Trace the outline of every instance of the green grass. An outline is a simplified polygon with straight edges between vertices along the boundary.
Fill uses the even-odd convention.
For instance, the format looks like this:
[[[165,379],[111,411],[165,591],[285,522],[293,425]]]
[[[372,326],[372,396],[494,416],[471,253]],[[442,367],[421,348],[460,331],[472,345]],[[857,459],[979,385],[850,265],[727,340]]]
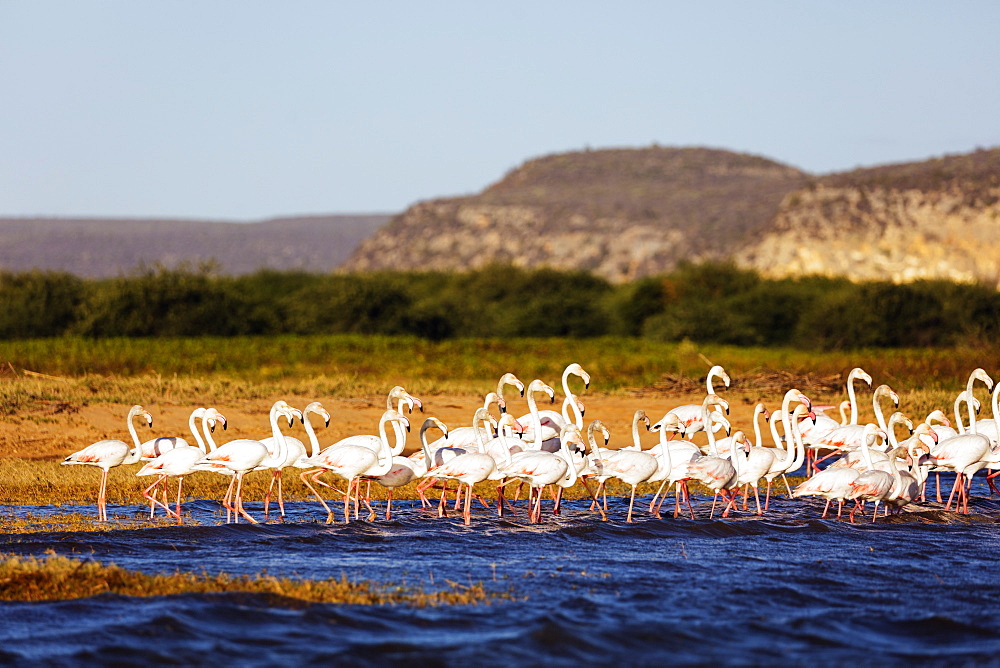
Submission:
[[[26,370],[74,380],[94,397],[113,396],[123,378],[142,383],[149,392],[222,392],[232,395],[258,396],[262,387],[280,383],[284,388],[309,387],[309,394],[349,396],[401,382],[415,393],[478,392],[508,370],[524,378],[556,378],[568,362],[579,361],[595,378],[595,391],[614,392],[654,385],[665,376],[703,377],[710,362],[724,365],[734,379],[770,370],[801,374],[845,374],[853,366],[861,366],[876,378],[896,385],[927,389],[954,389],[961,387],[973,367],[982,366],[993,374],[1000,366],[1000,349],[899,349],[825,353],[788,349],[664,343],[625,338],[573,339],[458,340],[434,342],[404,337],[344,335],[216,338],[83,339],[67,338],[0,342],[0,364],[8,379]],[[54,397],[69,392],[52,380],[33,376]]]

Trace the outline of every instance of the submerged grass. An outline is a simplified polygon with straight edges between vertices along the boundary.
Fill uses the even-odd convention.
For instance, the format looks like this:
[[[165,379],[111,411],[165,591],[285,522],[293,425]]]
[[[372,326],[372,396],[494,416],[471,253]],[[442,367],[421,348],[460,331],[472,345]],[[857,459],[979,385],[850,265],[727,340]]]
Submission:
[[[363,581],[350,581],[344,576],[338,579],[316,580],[297,580],[273,577],[264,573],[250,576],[242,576],[181,573],[151,575],[93,561],[68,558],[49,552],[45,558],[0,555],[0,601],[40,601],[84,598],[106,593],[140,597],[186,594],[238,593],[275,596],[309,602],[360,605],[406,605],[420,607],[444,605],[488,604],[496,601],[513,599],[513,594],[490,592],[480,583],[465,585],[448,581],[449,588],[438,591],[426,591],[417,588]]]

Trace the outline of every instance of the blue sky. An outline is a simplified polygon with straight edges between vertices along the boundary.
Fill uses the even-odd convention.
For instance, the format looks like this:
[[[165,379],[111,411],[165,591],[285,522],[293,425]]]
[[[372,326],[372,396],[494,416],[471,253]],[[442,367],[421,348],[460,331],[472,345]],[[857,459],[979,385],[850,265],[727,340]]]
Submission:
[[[1000,3],[990,1],[928,2],[573,1],[417,2],[90,1],[0,0],[0,215],[151,216],[248,220],[302,213],[396,212],[421,199],[475,193],[530,157],[571,150],[629,146],[710,146],[758,154],[817,173],[1000,146]]]

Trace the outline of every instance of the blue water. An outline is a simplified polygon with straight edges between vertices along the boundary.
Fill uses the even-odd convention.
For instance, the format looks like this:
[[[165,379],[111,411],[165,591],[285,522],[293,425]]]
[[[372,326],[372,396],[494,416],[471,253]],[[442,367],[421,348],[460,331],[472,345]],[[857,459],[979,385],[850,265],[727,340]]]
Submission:
[[[234,594],[186,595],[141,599],[109,595],[52,603],[0,603],[0,662],[18,664],[105,664],[109,663],[263,665],[306,663],[391,664],[410,662],[445,664],[725,664],[972,663],[1000,663],[1000,578],[995,574],[1000,547],[1000,501],[977,485],[970,516],[946,513],[933,503],[873,524],[819,519],[820,502],[778,499],[765,519],[743,513],[730,520],[706,520],[708,501],[697,499],[698,519],[654,519],[641,511],[635,524],[624,523],[624,500],[615,498],[611,521],[603,522],[580,501],[568,502],[562,516],[531,526],[522,515],[502,519],[480,507],[467,528],[457,516],[441,520],[406,502],[394,502],[395,519],[327,526],[315,503],[292,503],[285,524],[223,525],[215,502],[201,501],[188,505],[197,524],[143,529],[126,528],[143,511],[137,504],[108,508],[122,528],[106,532],[54,532],[0,536],[0,551],[41,556],[47,549],[149,572],[195,571],[270,574],[306,578],[342,576],[434,588],[475,581],[518,598],[486,605],[426,608],[313,604],[277,597]],[[50,508],[6,505],[1,512],[45,514]]]

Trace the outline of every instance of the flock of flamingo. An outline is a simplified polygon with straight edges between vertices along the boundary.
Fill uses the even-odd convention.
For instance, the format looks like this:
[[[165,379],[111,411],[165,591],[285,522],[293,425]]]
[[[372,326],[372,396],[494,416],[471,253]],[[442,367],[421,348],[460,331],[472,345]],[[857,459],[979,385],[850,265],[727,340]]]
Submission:
[[[330,524],[336,516],[317,488],[332,489],[342,497],[344,523],[358,517],[361,502],[367,507],[369,521],[377,517],[369,496],[372,482],[388,488],[385,517],[391,519],[393,490],[415,481],[422,508],[434,509],[426,493],[432,486],[441,488],[436,514],[446,516],[449,483],[456,482],[454,508],[462,507],[464,524],[470,524],[473,498],[488,508],[490,504],[475,492],[476,483],[495,482],[494,508],[499,516],[515,508],[523,484],[529,487],[527,514],[530,522],[541,522],[544,491],[552,496],[551,512],[558,514],[563,491],[581,481],[592,498],[590,509],[607,519],[606,481],[615,478],[632,487],[626,520],[632,522],[637,484],[660,484],[648,508],[657,518],[668,495],[673,489],[675,519],[686,509],[695,518],[687,482],[698,481],[714,492],[709,517],[714,517],[721,500],[723,518],[741,506],[747,511],[751,487],[758,516],[769,510],[772,483],[781,476],[789,497],[818,496],[826,500],[822,518],[836,500],[840,519],[848,501],[850,522],[873,501],[872,522],[882,504],[885,515],[925,496],[925,485],[931,473],[937,473],[937,500],[941,503],[940,471],[956,474],[945,509],[967,513],[972,477],[985,468],[991,490],[997,491],[991,479],[1000,473],[1000,446],[996,419],[1000,389],[983,369],[974,370],[954,403],[954,428],[943,411],[934,409],[919,425],[898,410],[885,419],[882,403],[900,404],[898,394],[883,384],[871,394],[876,423],[859,424],[856,383],[872,384],[872,378],[859,367],[849,373],[839,423],[796,388],[785,392],[780,409],[769,413],[762,403],[755,406],[751,436],[730,426],[728,402],[714,388],[717,378],[728,388],[731,379],[722,367],[713,367],[706,378],[707,394],[701,403],[674,407],[655,424],[639,409],[632,419],[632,445],[609,450],[610,431],[599,419],[584,426],[584,406],[569,385],[573,375],[589,387],[590,375],[574,362],[562,374],[563,410],[539,410],[536,398],[543,396],[554,402],[554,389],[539,379],[526,385],[508,372],[475,412],[470,425],[450,429],[436,417],[426,417],[419,430],[421,449],[409,457],[403,456],[413,408],[423,409],[421,401],[397,385],[389,393],[376,435],[354,435],[322,448],[312,421],[314,415],[329,426],[330,414],[316,401],[299,410],[279,399],[270,409],[271,437],[260,440],[238,439],[217,446],[212,435],[227,419],[215,408],[195,408],[188,423],[197,446],[176,435],[140,442],[134,419],[141,418],[152,427],[152,415],[141,406],[133,406],[126,419],[132,442],[104,439],[69,456],[61,463],[96,466],[102,470],[97,502],[99,520],[107,521],[107,475],[111,467],[144,462],[136,475],[157,477],[143,493],[153,515],[158,507],[181,524],[183,477],[201,471],[231,476],[223,502],[229,521],[256,521],[243,505],[243,477],[251,471],[270,470],[272,476],[263,505],[267,520],[274,490],[281,518],[285,516],[281,484],[284,468],[303,469],[300,477],[325,510]],[[992,390],[993,419],[976,420],[980,405],[972,391],[977,380]],[[514,386],[527,402],[530,411],[517,419],[507,412],[504,390]],[[310,445],[282,432],[283,419],[290,426],[301,420]],[[658,432],[658,444],[645,451],[640,441],[641,429]],[[792,490],[786,476],[805,466],[808,478]],[[176,504],[170,508],[165,482],[177,478]],[[330,472],[347,482],[341,490],[322,478]],[[769,422],[771,445],[762,436],[761,421]],[[704,431],[708,444],[698,445],[691,438]],[[504,490],[516,482],[518,490],[508,499]],[[765,501],[761,505],[759,485],[766,483]],[[904,441],[896,437],[900,426],[908,432]],[[429,430],[441,431],[439,438],[429,441]]]

